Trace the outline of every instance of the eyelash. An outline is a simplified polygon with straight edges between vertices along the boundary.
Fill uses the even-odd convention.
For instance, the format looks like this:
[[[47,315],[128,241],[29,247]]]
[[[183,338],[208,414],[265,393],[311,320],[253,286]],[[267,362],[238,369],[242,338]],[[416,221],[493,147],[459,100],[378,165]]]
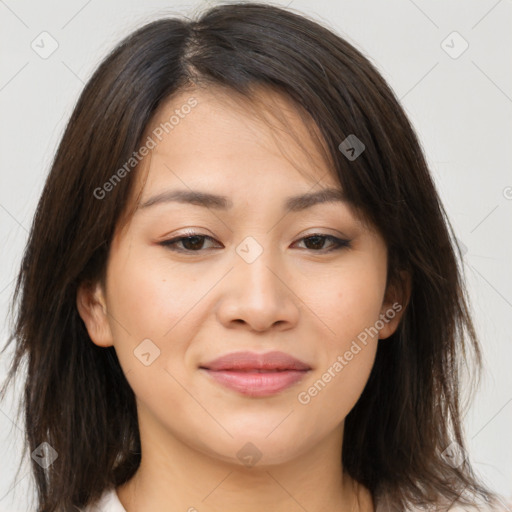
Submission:
[[[202,252],[202,249],[197,250],[193,250],[177,248],[176,245],[184,240],[196,238],[208,239],[214,241],[212,237],[198,233],[189,233],[188,235],[176,237],[171,239],[160,242],[159,244],[173,251],[184,253],[197,253]],[[323,249],[318,250],[310,249],[308,250],[319,253],[328,253],[337,250],[351,247],[351,240],[341,239],[330,235],[318,233],[314,233],[297,240],[300,241],[312,238],[322,238],[326,240],[329,240],[334,243],[334,246],[327,250]]]

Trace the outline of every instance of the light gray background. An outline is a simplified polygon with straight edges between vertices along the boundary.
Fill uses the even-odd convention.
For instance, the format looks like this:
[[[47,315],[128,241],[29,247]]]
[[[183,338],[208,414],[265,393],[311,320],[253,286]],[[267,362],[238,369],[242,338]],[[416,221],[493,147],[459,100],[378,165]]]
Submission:
[[[363,1],[293,0],[290,6],[329,25],[367,55],[395,90],[418,133],[445,206],[465,252],[464,262],[475,318],[484,351],[486,374],[464,422],[474,467],[492,487],[512,498],[512,350],[510,321],[512,317],[512,174],[511,170],[512,80],[512,0],[426,2],[422,0]],[[0,343],[4,344],[9,330],[5,318],[15,276],[37,201],[64,126],[87,79],[112,46],[135,28],[164,14],[182,13],[190,16],[207,2],[185,4],[169,1],[72,0],[32,2],[24,0],[0,0],[0,264]],[[20,387],[0,407],[0,512],[33,510],[33,490],[27,465],[16,482],[13,475],[20,453],[21,425],[16,425],[11,401],[20,393]],[[31,48],[32,42],[48,50],[52,41],[41,33],[46,30],[58,44],[56,51],[45,60]],[[6,360],[0,361],[0,379],[5,376]],[[466,41],[469,47],[458,56]],[[288,0],[276,4],[288,5]]]

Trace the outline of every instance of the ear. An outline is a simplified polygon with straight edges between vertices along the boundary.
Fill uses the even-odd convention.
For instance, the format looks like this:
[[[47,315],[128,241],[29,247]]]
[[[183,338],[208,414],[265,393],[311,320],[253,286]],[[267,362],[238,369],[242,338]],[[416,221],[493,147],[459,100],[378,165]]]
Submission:
[[[384,325],[379,331],[379,339],[385,339],[392,335],[396,330],[407,307],[410,298],[411,290],[411,277],[408,271],[400,271],[398,282],[393,283],[389,283],[385,295],[380,315],[380,319]]]
[[[109,322],[104,292],[100,283],[93,284],[87,283],[81,283],[77,291],[76,303],[78,311],[85,324],[91,340],[97,345],[103,347],[113,346],[113,338]]]

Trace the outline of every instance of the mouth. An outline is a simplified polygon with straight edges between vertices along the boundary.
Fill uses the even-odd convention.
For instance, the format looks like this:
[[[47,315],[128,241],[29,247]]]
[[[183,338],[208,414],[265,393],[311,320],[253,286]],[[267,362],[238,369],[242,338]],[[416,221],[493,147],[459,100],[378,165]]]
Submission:
[[[275,395],[299,382],[312,369],[309,365],[283,352],[272,352],[261,354],[249,352],[238,352],[225,355],[210,362],[200,365],[199,369],[203,371],[217,383],[240,394],[255,397],[262,397]]]

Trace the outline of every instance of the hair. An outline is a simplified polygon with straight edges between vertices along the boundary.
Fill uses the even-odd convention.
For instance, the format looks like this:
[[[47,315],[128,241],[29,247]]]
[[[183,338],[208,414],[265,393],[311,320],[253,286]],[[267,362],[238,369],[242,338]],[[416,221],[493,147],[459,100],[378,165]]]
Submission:
[[[46,441],[59,455],[46,469],[31,459],[31,471],[37,487],[39,512],[67,511],[93,503],[109,486],[118,486],[130,479],[139,467],[141,452],[135,397],[120,366],[114,347],[102,348],[92,343],[75,304],[79,284],[101,279],[106,267],[110,244],[135,185],[135,172],[127,173],[101,201],[95,192],[137,152],[148,124],[162,103],[192,84],[214,87],[250,99],[258,88],[268,88],[289,99],[315,122],[332,165],[332,170],[351,205],[381,233],[388,247],[388,283],[400,283],[401,270],[411,275],[410,298],[400,324],[392,336],[379,343],[374,365],[361,397],[346,418],[341,463],[351,477],[367,487],[376,501],[398,511],[412,505],[494,502],[497,495],[478,480],[468,458],[456,468],[442,454],[454,441],[465,451],[460,391],[463,364],[469,365],[472,379],[480,378],[482,355],[471,317],[453,230],[437,193],[419,141],[397,98],[372,63],[359,50],[321,24],[291,10],[260,3],[233,3],[212,7],[194,19],[164,18],[148,23],[128,36],[109,53],[91,77],[80,96],[61,139],[36,210],[14,290],[10,313],[15,315],[12,331],[3,352],[15,340],[15,349],[2,392],[27,363],[21,407],[26,431],[25,449],[32,451]],[[366,145],[363,154],[349,161],[338,146],[352,133]]]

